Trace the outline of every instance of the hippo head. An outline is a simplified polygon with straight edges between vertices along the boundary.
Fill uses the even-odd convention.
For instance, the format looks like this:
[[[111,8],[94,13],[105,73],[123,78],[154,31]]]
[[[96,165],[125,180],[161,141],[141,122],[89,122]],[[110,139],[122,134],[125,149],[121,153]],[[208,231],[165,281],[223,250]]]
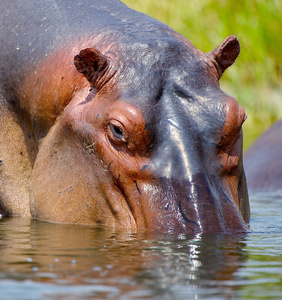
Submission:
[[[247,116],[234,98],[222,92],[218,82],[222,74],[237,58],[240,48],[237,38],[230,36],[216,49],[207,54],[200,51],[187,41],[170,38],[148,41],[105,51],[100,47],[82,49],[74,58],[75,67],[87,83],[86,87],[75,92],[74,96],[43,142],[35,164],[32,179],[31,211],[34,217],[57,222],[88,224],[99,224],[117,227],[142,228],[150,231],[199,233],[204,232],[247,232],[249,217],[249,203],[242,161],[242,125]]]

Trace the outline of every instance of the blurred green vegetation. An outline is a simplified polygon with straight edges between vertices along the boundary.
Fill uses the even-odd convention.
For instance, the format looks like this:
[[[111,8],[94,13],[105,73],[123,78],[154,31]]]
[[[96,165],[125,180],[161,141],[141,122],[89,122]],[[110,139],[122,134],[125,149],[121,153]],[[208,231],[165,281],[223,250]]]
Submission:
[[[187,38],[198,48],[205,52],[212,50],[228,35],[236,35],[241,43],[241,53],[235,64],[226,72],[221,80],[221,88],[228,93],[236,98],[246,111],[248,119],[244,125],[244,145],[245,149],[267,128],[278,119],[282,117],[282,33],[282,0],[276,0],[200,0],[196,1],[182,0],[121,0],[132,8],[145,13],[165,23]]]

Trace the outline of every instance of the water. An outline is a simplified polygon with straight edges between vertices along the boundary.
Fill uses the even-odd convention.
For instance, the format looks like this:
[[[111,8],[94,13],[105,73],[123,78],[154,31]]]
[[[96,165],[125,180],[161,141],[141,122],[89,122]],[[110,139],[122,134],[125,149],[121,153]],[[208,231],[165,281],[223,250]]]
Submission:
[[[124,230],[115,230],[83,226],[58,225],[21,218],[8,218],[0,220],[0,299],[49,299],[163,299],[282,299],[282,198],[274,196],[257,197],[251,201],[252,207],[251,225],[253,232],[243,235],[181,235],[175,236],[140,233],[134,234]]]

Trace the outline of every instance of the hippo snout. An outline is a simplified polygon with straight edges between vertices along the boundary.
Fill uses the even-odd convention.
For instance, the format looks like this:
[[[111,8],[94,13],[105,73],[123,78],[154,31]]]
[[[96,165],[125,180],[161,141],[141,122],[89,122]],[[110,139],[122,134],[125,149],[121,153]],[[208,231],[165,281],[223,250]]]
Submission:
[[[159,231],[170,232],[202,233],[205,232],[240,233],[248,231],[248,228],[240,213],[238,208],[232,198],[228,196],[228,191],[225,191],[216,178],[208,178],[204,175],[199,173],[190,177],[190,179],[180,180],[172,178],[161,178],[159,182],[158,191],[158,195],[154,194],[154,198],[149,203],[148,208],[157,203],[158,208],[153,210],[159,214],[155,214],[153,224]],[[148,200],[151,196],[146,194]]]
[[[163,220],[160,216],[164,226],[170,226],[166,231],[205,232],[222,232],[229,233],[245,232],[249,229],[246,224],[249,220],[249,207],[244,204],[248,202],[248,195],[242,161],[242,138],[236,126],[230,125],[228,135],[233,142],[226,145],[222,144],[220,136],[226,133],[224,119],[225,115],[211,116],[210,120],[214,119],[213,127],[206,127],[201,123],[197,123],[198,119],[193,120],[191,111],[187,117],[185,110],[175,114],[172,122],[172,111],[176,111],[174,101],[167,111],[168,117],[160,122],[158,134],[160,138],[156,143],[153,155],[153,174],[159,181],[159,197],[157,201],[163,210]],[[222,161],[222,157],[228,157],[227,165]],[[233,134],[232,128],[236,129]],[[223,111],[227,109],[223,106]],[[169,222],[166,220],[174,220]]]

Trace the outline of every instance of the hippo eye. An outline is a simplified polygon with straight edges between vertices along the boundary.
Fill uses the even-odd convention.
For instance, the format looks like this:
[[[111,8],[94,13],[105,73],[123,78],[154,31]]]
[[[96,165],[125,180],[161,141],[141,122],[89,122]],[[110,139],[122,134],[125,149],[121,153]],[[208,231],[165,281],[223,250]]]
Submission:
[[[110,139],[114,142],[126,142],[125,133],[124,134],[124,129],[123,125],[118,121],[116,120],[110,120],[109,124],[108,125],[108,134]]]
[[[124,134],[122,129],[119,127],[112,124],[110,124],[111,130],[114,136],[115,137],[119,139],[123,139],[124,138]]]

